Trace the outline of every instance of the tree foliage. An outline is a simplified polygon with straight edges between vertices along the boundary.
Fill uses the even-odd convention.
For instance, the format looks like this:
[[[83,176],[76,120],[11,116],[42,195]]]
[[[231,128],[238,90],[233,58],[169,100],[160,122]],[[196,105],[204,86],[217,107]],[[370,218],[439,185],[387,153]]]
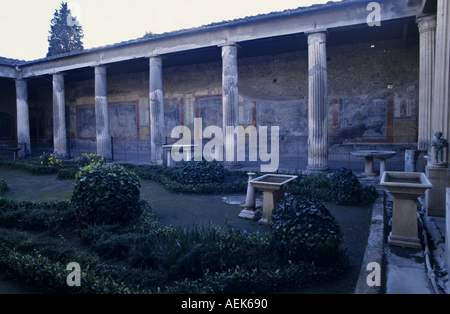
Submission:
[[[54,17],[51,21],[51,30],[49,31],[50,35],[48,38],[49,46],[47,57],[58,55],[69,52],[76,51],[81,51],[84,49],[82,39],[84,37],[82,27],[76,17],[73,17],[69,8],[68,7],[67,2],[62,2],[59,11],[55,9]]]

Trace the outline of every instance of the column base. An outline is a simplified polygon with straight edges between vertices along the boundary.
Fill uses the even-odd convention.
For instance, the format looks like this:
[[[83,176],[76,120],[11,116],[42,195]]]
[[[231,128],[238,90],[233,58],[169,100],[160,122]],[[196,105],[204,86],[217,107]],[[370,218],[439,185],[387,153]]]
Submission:
[[[255,210],[245,209],[241,211],[241,213],[237,216],[241,218],[254,220],[256,216],[257,217],[260,213],[260,210]]]
[[[306,172],[309,174],[320,173],[325,173],[329,172],[330,168],[328,166],[324,167],[319,167],[307,166]]]
[[[391,232],[388,238],[388,244],[391,245],[416,249],[422,249],[422,246],[418,237],[406,237],[397,235],[393,235],[392,232]]]

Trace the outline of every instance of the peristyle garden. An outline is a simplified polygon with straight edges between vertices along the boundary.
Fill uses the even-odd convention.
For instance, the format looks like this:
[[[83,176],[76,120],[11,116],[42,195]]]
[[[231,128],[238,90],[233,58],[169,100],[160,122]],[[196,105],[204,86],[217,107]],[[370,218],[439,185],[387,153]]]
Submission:
[[[45,154],[39,158],[18,160],[0,159],[0,167],[17,169],[34,176],[52,173],[65,180],[73,180],[73,194],[69,200],[48,202],[20,201],[8,197],[8,184],[4,179],[0,183],[0,250],[1,275],[6,278],[13,277],[57,293],[150,293],[154,294],[247,293],[272,293],[288,288],[303,287],[333,280],[346,273],[352,265],[347,254],[341,227],[326,206],[325,202],[348,206],[373,203],[379,195],[374,187],[361,185],[350,169],[342,168],[331,175],[319,174],[310,175],[298,174],[298,179],[288,187],[286,199],[274,209],[268,231],[240,231],[230,223],[194,225],[188,228],[162,224],[150,201],[140,196],[141,180],[151,180],[157,182],[173,194],[210,194],[245,193],[247,188],[247,172],[226,170],[220,162],[206,160],[185,162],[182,167],[129,164],[108,164],[100,154],[86,154],[74,161],[61,160],[52,154]],[[66,282],[68,263],[77,262],[81,270],[81,287],[69,287]]]

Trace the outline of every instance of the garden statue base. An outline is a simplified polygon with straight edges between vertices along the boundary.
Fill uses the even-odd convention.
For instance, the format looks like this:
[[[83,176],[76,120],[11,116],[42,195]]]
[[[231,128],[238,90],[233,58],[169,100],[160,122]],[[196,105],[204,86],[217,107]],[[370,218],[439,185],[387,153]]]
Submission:
[[[264,225],[267,224],[272,214],[273,209],[285,198],[285,187],[289,182],[293,181],[298,178],[298,176],[288,175],[283,175],[270,174],[259,177],[253,180],[249,181],[251,185],[255,188],[260,188],[263,192],[263,209],[262,218],[257,222]]]
[[[381,180],[380,185],[386,187],[389,193],[394,197],[394,201],[392,219],[392,230],[388,239],[388,244],[392,245],[417,249],[422,249],[418,233],[417,204],[417,198],[423,194],[428,189],[433,187],[430,181],[424,173],[417,173],[395,172],[385,171]]]

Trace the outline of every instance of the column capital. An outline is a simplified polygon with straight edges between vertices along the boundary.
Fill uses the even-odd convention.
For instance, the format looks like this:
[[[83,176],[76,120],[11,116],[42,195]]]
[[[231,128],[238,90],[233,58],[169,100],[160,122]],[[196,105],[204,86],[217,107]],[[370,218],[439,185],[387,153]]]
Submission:
[[[435,31],[437,26],[437,17],[435,14],[431,15],[421,14],[416,17],[416,23],[418,24],[419,32],[419,33],[423,33],[429,31]]]
[[[15,84],[20,84],[21,82],[26,83],[30,81],[30,79],[19,78],[15,78],[14,81],[17,83]]]
[[[155,54],[150,54],[146,56],[145,57],[145,58],[150,59],[167,59],[167,57],[161,55]]]
[[[323,29],[317,29],[306,31],[303,33],[307,36],[309,36],[315,34],[322,34],[329,35],[328,31],[329,30],[325,28]]]
[[[314,42],[319,41],[320,43],[324,43],[326,42],[326,38],[328,34],[328,31],[325,29],[321,30],[317,30],[309,32],[305,32],[305,35],[307,35],[308,41],[308,45],[310,45]]]
[[[242,47],[235,42],[232,42],[228,43],[218,44],[217,46],[221,48],[229,46],[233,46],[239,48],[240,48]]]

